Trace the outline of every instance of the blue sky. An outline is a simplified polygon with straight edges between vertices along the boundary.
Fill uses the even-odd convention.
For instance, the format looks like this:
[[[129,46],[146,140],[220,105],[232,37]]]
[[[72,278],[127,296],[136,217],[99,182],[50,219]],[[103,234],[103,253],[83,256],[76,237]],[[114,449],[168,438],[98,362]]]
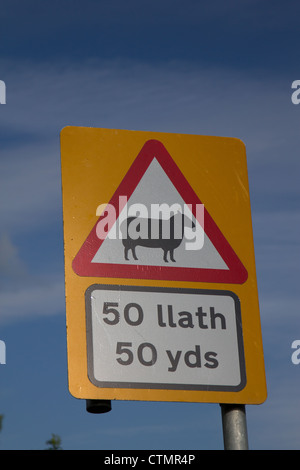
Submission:
[[[52,433],[60,434],[65,449],[223,449],[220,409],[218,405],[134,402],[113,402],[113,412],[99,416],[86,413],[85,404],[68,393],[64,293],[64,273],[59,133],[64,126],[71,125],[238,137],[246,143],[262,328],[269,399],[261,406],[247,406],[247,419],[250,447],[254,449],[298,449],[300,445],[299,367],[291,362],[291,342],[300,338],[300,265],[300,200],[299,177],[300,107],[291,102],[291,83],[299,78],[299,5],[297,1],[222,1],[134,0],[122,1],[70,0],[34,1],[0,0],[0,79],[6,82],[6,105],[0,105],[0,195],[0,339],[6,342],[7,364],[0,366],[0,413],[5,415],[0,440],[1,449],[42,449]]]

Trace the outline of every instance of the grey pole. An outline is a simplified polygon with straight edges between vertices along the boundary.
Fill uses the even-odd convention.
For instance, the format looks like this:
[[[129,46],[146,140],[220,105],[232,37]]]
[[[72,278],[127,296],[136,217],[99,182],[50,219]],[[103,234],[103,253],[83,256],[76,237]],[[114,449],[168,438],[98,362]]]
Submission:
[[[223,430],[224,450],[248,450],[248,437],[246,419],[246,414],[245,405],[221,404],[222,422]]]

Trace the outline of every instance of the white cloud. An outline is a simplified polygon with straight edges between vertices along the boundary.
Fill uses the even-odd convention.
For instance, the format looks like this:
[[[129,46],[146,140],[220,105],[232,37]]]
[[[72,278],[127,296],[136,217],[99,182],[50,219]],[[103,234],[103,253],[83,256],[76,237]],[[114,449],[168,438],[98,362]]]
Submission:
[[[65,312],[64,293],[64,282],[63,275],[48,275],[45,273],[41,275],[30,272],[25,264],[20,257],[17,248],[7,234],[3,234],[0,239],[0,325],[11,323],[36,316],[43,316],[60,314]]]
[[[1,171],[0,182],[2,205],[1,213],[2,227],[8,230],[23,230],[47,223],[48,216],[59,213],[61,207],[60,190],[60,161],[59,132],[65,125],[73,125],[231,136],[241,138],[247,144],[248,162],[252,188],[278,195],[282,190],[299,191],[297,172],[299,165],[297,155],[299,136],[296,108],[290,101],[290,83],[282,83],[274,77],[266,77],[262,82],[250,76],[227,69],[204,68],[181,62],[153,65],[118,60],[112,61],[89,61],[77,64],[60,64],[56,66],[26,62],[2,62],[2,69],[7,69],[7,105],[1,107],[0,123],[3,130],[4,149],[1,155]]]
[[[54,315],[64,313],[65,309],[64,298],[64,280],[58,276],[57,278],[43,283],[37,281],[29,285],[17,284],[4,291],[0,291],[0,324],[5,324],[14,322],[37,316],[41,316]]]
[[[6,160],[1,163],[0,184],[0,191],[1,205],[0,209],[1,229],[7,232],[19,234],[30,231],[34,234],[35,228],[47,225],[54,222],[56,216],[56,223],[58,223],[57,217],[60,211],[61,197],[60,163],[59,148],[51,144],[45,145],[32,145],[27,144],[18,149],[12,148],[6,149],[2,156]]]
[[[290,99],[290,83],[283,83],[274,77],[268,76],[261,80],[233,70],[217,68],[204,68],[179,61],[157,65],[138,63],[131,61],[93,61],[75,64],[62,64],[57,65],[2,61],[2,69],[7,70],[7,104],[1,107],[0,123],[3,130],[4,149],[1,154],[0,186],[2,203],[0,208],[1,230],[12,236],[16,234],[34,238],[37,229],[52,225],[62,228],[59,132],[65,125],[73,125],[231,136],[242,138],[246,144],[251,184],[254,191],[258,189],[274,196],[274,202],[287,191],[299,194],[298,176],[297,172],[300,116],[297,107],[293,106]],[[272,277],[272,271],[278,261],[275,255],[280,247],[280,268],[286,273],[289,267],[299,274],[297,265],[299,216],[296,212],[267,213],[261,198],[262,213],[254,213],[254,222],[257,262],[264,276]],[[58,311],[59,307],[41,309],[42,298],[50,298],[52,288],[53,298],[58,299],[61,287],[54,282],[50,290],[42,286],[30,287],[18,290],[13,299],[3,293],[1,299],[6,312],[11,311],[14,316],[23,297],[25,304],[24,314]]]
[[[48,64],[36,64],[28,62],[13,64],[2,62],[2,69],[9,69],[7,81],[7,105],[0,119],[5,126],[24,133],[41,134],[44,139],[58,137],[59,130],[67,124],[104,127],[140,129],[236,136],[248,138],[253,149],[273,148],[290,136],[298,135],[297,123],[292,124],[286,120],[286,114],[295,112],[290,99],[290,83],[283,83],[271,76],[265,76],[263,80],[259,80],[247,74],[224,68],[211,68],[195,66],[187,62],[171,62],[158,65],[153,65],[120,60],[102,61],[94,60],[76,64],[58,64],[54,67]]]
[[[0,277],[4,275],[8,277],[19,278],[26,276],[27,272],[24,264],[20,258],[17,248],[12,242],[8,235],[4,233],[0,236]]]
[[[288,275],[291,271],[300,275],[300,267],[298,255],[300,251],[300,209],[292,211],[288,209],[285,211],[281,209],[276,211],[276,203],[273,211],[266,212],[257,212],[252,216],[253,220],[254,238],[257,248],[256,252],[259,263],[262,269],[278,269],[278,276]]]
[[[282,367],[279,371],[280,373],[269,382],[268,398],[264,404],[257,406],[247,406],[247,419],[250,449],[275,450],[299,450],[299,421],[300,417],[299,406],[299,387],[298,383],[299,367],[294,366],[294,370],[291,370],[292,366],[286,362],[285,371]],[[289,368],[289,373],[287,378],[286,371]]]

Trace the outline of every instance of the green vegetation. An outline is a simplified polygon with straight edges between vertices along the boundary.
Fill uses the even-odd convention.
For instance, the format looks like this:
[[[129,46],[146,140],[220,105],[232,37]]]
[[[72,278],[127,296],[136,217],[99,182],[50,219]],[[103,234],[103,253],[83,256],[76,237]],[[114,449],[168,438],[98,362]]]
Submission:
[[[58,435],[54,434],[52,434],[52,438],[47,441],[46,440],[46,445],[48,445],[49,446],[45,449],[48,450],[62,450],[61,443],[61,439]],[[0,431],[1,433],[4,415],[0,415]]]
[[[61,439],[58,435],[54,434],[53,433],[51,439],[49,439],[46,443],[49,447],[45,450],[62,450],[61,443]]]

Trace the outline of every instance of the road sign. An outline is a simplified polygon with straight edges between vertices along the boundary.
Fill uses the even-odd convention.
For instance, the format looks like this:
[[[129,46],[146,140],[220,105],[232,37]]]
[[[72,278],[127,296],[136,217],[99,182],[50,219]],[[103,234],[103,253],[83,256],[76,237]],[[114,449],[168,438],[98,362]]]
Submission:
[[[267,398],[257,290],[245,146],[238,139],[190,135],[67,127],[61,133],[62,174],[69,384],[70,391],[76,398],[166,401],[179,401],[250,404],[263,402]]]
[[[161,142],[149,139],[145,144],[107,205],[102,203],[102,213],[73,261],[73,268],[77,274],[84,276],[97,276],[120,277],[151,279],[161,279],[242,283],[247,279],[247,271],[200,200],[187,181]],[[188,213],[192,222],[197,225],[190,233],[190,242],[183,241],[184,230],[179,230],[175,259],[168,259],[168,245],[163,237],[151,237],[146,229],[144,238],[140,236],[132,238],[129,233],[126,240],[118,230],[128,219],[128,214],[134,206],[141,206],[147,214],[147,219],[135,218],[137,224],[142,220],[151,220],[151,214],[159,209],[161,213],[166,212],[164,225],[168,224],[172,213],[170,209]],[[109,224],[108,217],[113,216],[110,230],[103,231],[103,236],[99,237],[99,230]],[[134,248],[133,256],[129,257],[126,251],[126,246]],[[137,258],[136,251],[141,247],[140,252]],[[153,242],[152,246],[148,243],[150,237]],[[140,268],[147,265],[147,269]]]
[[[230,291],[142,287],[107,285],[93,285],[86,290],[88,374],[91,381],[98,387],[164,389],[180,390],[239,391],[245,386],[245,369],[239,299]]]

